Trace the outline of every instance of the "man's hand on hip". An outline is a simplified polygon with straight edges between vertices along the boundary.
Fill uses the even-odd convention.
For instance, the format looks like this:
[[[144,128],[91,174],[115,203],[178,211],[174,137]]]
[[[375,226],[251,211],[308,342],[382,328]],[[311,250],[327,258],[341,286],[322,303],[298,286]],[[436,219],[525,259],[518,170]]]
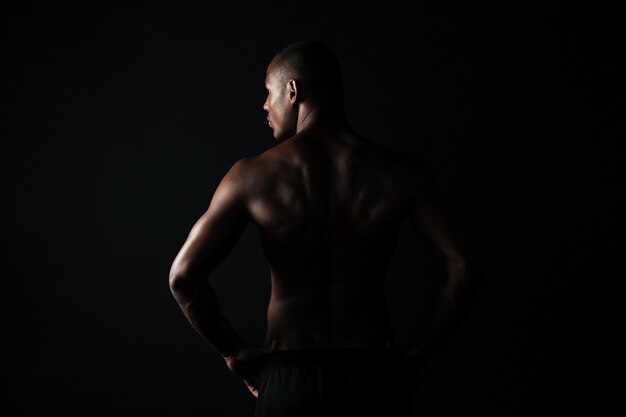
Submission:
[[[247,342],[241,345],[239,349],[231,355],[224,357],[228,369],[236,375],[242,378],[246,386],[255,397],[258,398],[258,383],[257,379],[261,358],[275,351],[277,346],[275,339],[271,345],[257,345]]]

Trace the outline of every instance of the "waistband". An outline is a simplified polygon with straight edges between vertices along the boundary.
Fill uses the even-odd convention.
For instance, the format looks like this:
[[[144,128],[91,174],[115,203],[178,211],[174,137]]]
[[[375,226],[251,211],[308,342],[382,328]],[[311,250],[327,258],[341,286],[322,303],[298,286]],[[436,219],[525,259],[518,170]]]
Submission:
[[[273,352],[260,358],[260,366],[263,367],[270,364],[284,364],[291,363],[295,364],[314,363],[335,363],[342,364],[360,362],[383,362],[389,360],[400,359],[404,356],[397,352],[385,347],[364,347],[362,348],[318,348],[281,350]]]

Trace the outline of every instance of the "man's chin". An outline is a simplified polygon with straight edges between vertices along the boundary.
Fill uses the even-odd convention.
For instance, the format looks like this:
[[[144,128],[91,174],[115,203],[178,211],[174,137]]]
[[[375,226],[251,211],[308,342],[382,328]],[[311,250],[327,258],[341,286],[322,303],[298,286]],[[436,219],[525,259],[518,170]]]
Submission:
[[[281,142],[285,140],[286,138],[281,134],[274,131],[273,134],[273,136],[277,142]]]
[[[282,142],[294,136],[295,134],[295,132],[276,132],[274,129],[273,135],[276,141],[278,142]]]

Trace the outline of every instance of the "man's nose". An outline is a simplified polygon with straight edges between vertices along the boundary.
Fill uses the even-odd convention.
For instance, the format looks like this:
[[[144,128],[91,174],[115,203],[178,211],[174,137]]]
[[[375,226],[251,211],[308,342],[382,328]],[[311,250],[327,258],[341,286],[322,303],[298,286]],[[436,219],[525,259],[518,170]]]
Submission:
[[[263,110],[267,111],[265,112],[269,111],[267,103],[267,101],[265,101],[263,105]]]

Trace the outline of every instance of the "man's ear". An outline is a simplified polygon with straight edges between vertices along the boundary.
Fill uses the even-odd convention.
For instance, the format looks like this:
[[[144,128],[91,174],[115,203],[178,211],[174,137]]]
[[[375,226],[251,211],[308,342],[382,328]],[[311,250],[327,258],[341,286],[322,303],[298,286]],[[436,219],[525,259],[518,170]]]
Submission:
[[[300,99],[299,83],[295,80],[294,79],[290,79],[287,87],[288,89],[289,99],[292,104],[296,102],[296,100]]]

